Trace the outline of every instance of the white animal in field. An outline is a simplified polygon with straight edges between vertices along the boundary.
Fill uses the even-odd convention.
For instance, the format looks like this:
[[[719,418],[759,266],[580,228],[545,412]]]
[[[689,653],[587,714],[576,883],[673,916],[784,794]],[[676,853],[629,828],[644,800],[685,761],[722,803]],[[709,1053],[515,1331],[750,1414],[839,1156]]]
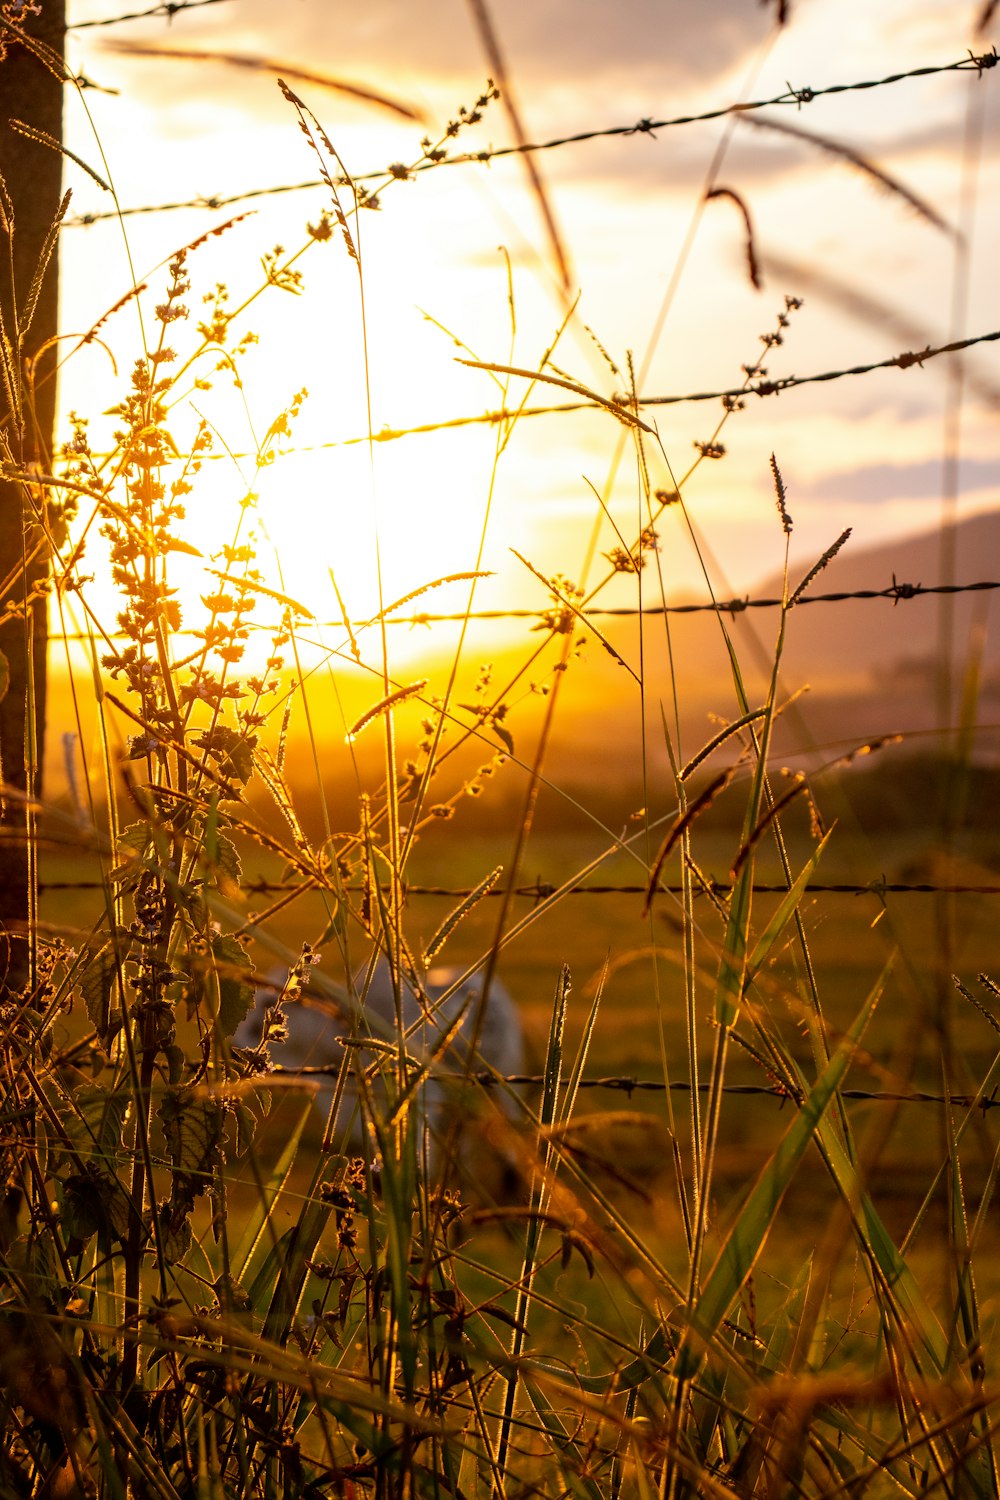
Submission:
[[[286,988],[287,969],[274,972],[271,983],[257,987],[254,1005],[231,1039],[237,1047],[263,1051],[272,1065],[283,1070],[328,1068],[323,1075],[308,1075],[316,1105],[326,1123],[337,1098],[338,1073],[347,1055],[349,1069],[330,1137],[335,1149],[375,1151],[370,1121],[364,1125],[359,1098],[370,1099],[377,1114],[385,1114],[387,1088],[371,1065],[380,1061],[384,1070],[393,1068],[397,1042],[397,1003],[388,962],[380,957],[368,978],[366,970],[356,975],[347,999],[317,972],[301,992],[294,983]],[[481,975],[460,986],[462,969],[444,966],[428,970],[421,994],[404,979],[398,1004],[413,1069],[428,1068],[414,1095],[417,1119],[427,1127],[428,1154],[434,1171],[440,1169],[440,1154],[451,1133],[453,1150],[462,1164],[469,1167],[468,1119],[460,1117],[455,1077],[492,1071],[504,1077],[525,1072],[524,1039],[518,1010],[508,990],[497,977],[491,981],[485,1009],[481,1002]],[[518,1112],[516,1102],[501,1084],[489,1089],[490,1097],[512,1124]],[[372,1085],[359,1088],[357,1070],[368,1068]],[[342,1045],[348,1037],[362,1045]]]

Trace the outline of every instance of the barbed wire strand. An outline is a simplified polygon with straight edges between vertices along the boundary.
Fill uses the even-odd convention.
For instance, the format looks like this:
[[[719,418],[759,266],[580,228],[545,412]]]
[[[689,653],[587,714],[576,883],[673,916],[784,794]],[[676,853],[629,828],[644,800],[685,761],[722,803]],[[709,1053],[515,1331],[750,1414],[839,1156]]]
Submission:
[[[975,1107],[987,1111],[1000,1105],[994,1093],[988,1096],[951,1094],[947,1096],[920,1090],[867,1090],[851,1088],[838,1090],[838,1097],[850,1101],[885,1103],[923,1103],[948,1105],[963,1108]],[[690,1093],[693,1085],[687,1080],[651,1080],[628,1075],[580,1078],[576,1085],[582,1089],[600,1089],[623,1092],[630,1096],[634,1093]],[[520,1087],[541,1087],[546,1081],[543,1074],[444,1073],[435,1073],[436,1080],[461,1084],[472,1082],[487,1088],[503,1086]],[[340,1064],[288,1068],[277,1066],[259,1079],[264,1083],[277,1079],[304,1080],[340,1076]],[[781,1085],[743,1084],[724,1084],[721,1089],[722,1093],[747,1097],[767,1097],[784,1102],[796,1102],[794,1096]],[[697,1084],[698,1093],[706,1093],[714,1086],[707,1081]]]
[[[541,141],[469,153],[420,166],[419,170],[429,170],[435,167],[496,160],[513,155],[531,154],[598,139],[639,135],[654,135],[658,130],[714,121],[735,114],[749,113],[772,107],[795,105],[796,111],[822,97],[876,89],[912,79],[959,71],[975,71],[980,78],[1000,61],[994,50],[978,56],[970,52],[966,57],[949,64],[927,66],[899,72],[876,79],[837,84],[815,89],[808,87],[797,89],[790,87],[784,93],[765,99],[718,107],[709,111],[657,120],[645,118],[629,126],[605,127]]]
[[[1000,341],[999,330],[919,351],[906,351],[880,361],[802,376],[792,376],[713,391],[636,398],[639,408],[720,401],[734,404],[749,396],[768,397],[805,385],[830,382],[892,368],[906,369],[943,355],[958,353],[975,345]],[[296,445],[272,450],[274,459],[301,454],[382,442],[481,425],[495,425],[504,421],[539,416],[567,414],[602,409],[601,403],[581,401],[519,408],[515,411],[506,408],[402,428],[384,427],[377,432],[309,445]],[[255,459],[258,455],[248,452],[206,454],[209,460]],[[612,404],[632,409],[632,399],[611,397]]]
[[[956,72],[975,71],[981,79],[1000,59],[995,50],[978,56],[972,53],[950,64],[931,65],[895,73],[878,79],[835,84],[820,88],[788,88],[784,93],[765,99],[719,107],[698,113],[661,119],[644,118],[630,125],[603,127],[543,140],[424,161],[404,170],[411,175],[449,166],[484,164],[510,156],[538,153],[604,138],[651,136],[662,130],[715,120],[772,107],[794,105],[797,110],[819,98],[889,86],[907,80]],[[66,227],[81,227],[124,216],[192,209],[216,209],[264,197],[314,189],[326,186],[320,178],[223,195],[199,196],[188,200],[123,208],[119,211],[82,214],[63,221]],[[383,168],[352,176],[355,183],[392,178],[392,170]],[[213,0],[197,0],[203,4]]]
[[[888,894],[940,894],[1000,895],[1000,883],[990,884],[907,882],[889,882],[880,877],[866,883],[838,882],[809,883],[804,889],[811,894],[873,895],[881,899]],[[295,884],[253,878],[242,881],[241,891],[246,895],[258,895],[315,891],[321,888],[314,882]],[[632,895],[647,896],[648,884],[611,884],[578,886],[562,890],[562,895],[583,896]],[[478,888],[460,888],[432,885],[403,884],[404,896],[438,897],[463,900],[474,894]],[[561,888],[552,883],[540,882],[519,886],[509,893],[517,897],[540,901],[551,899]],[[41,881],[38,886],[41,892],[103,889],[103,881],[82,879],[69,881]],[[709,879],[695,890],[696,895],[710,894],[725,897],[732,889],[731,882]],[[752,889],[755,893],[788,895],[787,884],[754,881]],[[679,883],[659,883],[658,891],[680,895],[687,888]],[[502,897],[505,892],[495,889],[481,893],[483,898]],[[367,887],[345,886],[347,893],[362,895]]]
[[[175,15],[205,6],[231,2],[229,0],[162,0],[162,2],[149,9],[122,14],[108,18],[74,22],[67,25],[66,30],[71,31],[108,27],[128,22],[165,16],[170,21]]]
[[[922,597],[1000,590],[1000,579],[965,583],[926,585],[901,582],[893,578],[892,584],[882,589],[859,589],[803,595],[796,599],[795,608],[811,604],[832,604],[854,601],[891,600],[894,604]],[[785,602],[780,596],[744,597],[718,601],[640,606],[590,606],[580,611],[582,618],[657,618],[669,615],[712,613],[733,616],[750,610],[781,607]],[[530,620],[548,621],[559,609],[507,608],[501,609],[447,613],[430,612],[401,616],[386,614],[385,623],[411,626],[472,621]],[[65,643],[82,643],[91,639],[85,632],[50,632],[49,640]],[[350,620],[351,629],[356,631],[379,624],[378,617]],[[318,628],[341,629],[345,622],[342,618],[315,622]],[[183,628],[172,633],[180,637],[200,638],[200,632]],[[108,634],[108,640],[126,639],[119,630]]]
[[[579,611],[583,617],[622,618],[713,613],[733,616],[753,609],[780,608],[785,601],[776,596],[752,599],[748,597],[704,603],[639,606],[595,606]],[[895,581],[885,589],[868,589],[804,595],[795,600],[795,605],[840,603],[855,600],[891,599],[895,603],[925,596],[945,595],[998,590],[1000,581],[983,581],[974,583],[929,585],[902,583]],[[427,625],[435,623],[453,623],[466,620],[545,619],[559,610],[504,609],[452,613],[429,613],[398,617],[386,616],[386,624]],[[351,621],[353,630],[377,623],[370,621]],[[325,622],[329,629],[341,626],[343,621]]]

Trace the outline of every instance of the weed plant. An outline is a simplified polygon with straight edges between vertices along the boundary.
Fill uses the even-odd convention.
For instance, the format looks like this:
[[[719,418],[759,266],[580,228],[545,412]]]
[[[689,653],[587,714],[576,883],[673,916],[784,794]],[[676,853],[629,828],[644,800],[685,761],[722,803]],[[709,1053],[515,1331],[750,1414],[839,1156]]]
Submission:
[[[70,837],[101,869],[101,887],[85,930],[34,923],[25,989],[4,995],[2,1136],[6,1192],[0,1312],[0,1488],[5,1496],[997,1496],[996,1405],[978,1278],[998,1160],[977,1107],[993,1095],[1000,1052],[962,1101],[940,1107],[939,1157],[902,1229],[880,1213],[871,1177],[894,1116],[887,1110],[859,1135],[847,1080],[907,1088],[913,1031],[903,1027],[890,1065],[864,1050],[888,977],[878,974],[847,1024],[833,1024],[803,904],[828,832],[803,778],[783,782],[771,762],[772,726],[786,706],[780,668],[796,605],[843,536],[801,578],[788,578],[787,549],[793,531],[776,460],[776,545],[785,545],[786,584],[768,686],[752,697],[721,614],[730,679],[718,685],[725,725],[696,754],[682,755],[676,700],[663,728],[669,785],[649,788],[671,811],[619,833],[598,827],[606,850],[516,921],[510,892],[517,885],[566,668],[598,631],[584,610],[615,577],[665,590],[657,527],[667,506],[683,508],[688,474],[656,490],[650,472],[667,462],[634,392],[588,392],[637,454],[637,521],[586,595],[570,579],[541,578],[550,691],[534,751],[515,746],[510,709],[520,681],[480,678],[473,704],[457,699],[461,644],[440,682],[401,682],[388,649],[388,604],[362,638],[346,621],[341,655],[372,675],[369,705],[352,727],[358,744],[381,735],[378,778],[363,774],[355,807],[332,808],[318,835],[304,827],[285,769],[291,703],[309,706],[308,611],[257,568],[250,502],[213,569],[201,616],[171,582],[213,435],[201,421],[185,444],[176,439],[191,387],[240,370],[249,297],[238,308],[220,290],[189,334],[190,280],[202,240],[174,255],[155,320],[118,408],[112,451],[96,453],[78,418],[51,481],[21,473],[51,552],[55,607],[77,601],[86,621],[88,671],[72,666],[77,710],[96,697],[101,776],[89,778],[79,813],[47,810],[38,851]],[[553,998],[539,1086],[523,1094],[471,1057],[463,1075],[443,1062],[450,1034],[428,1049],[368,1026],[363,1001],[379,958],[421,994],[427,960],[487,911],[491,934],[469,970],[490,987],[497,963],[607,857],[641,866],[651,944],[666,871],[681,872],[677,935],[662,1005],[679,1007],[684,1058],[662,1051],[668,1171],[643,1195],[600,1144],[629,1113],[581,1113],[602,988],[581,1007],[572,990],[573,951],[552,955],[544,979]],[[428,944],[412,922],[405,885],[418,840],[431,827],[461,840],[470,792],[488,794],[489,777],[521,776],[522,808],[503,875],[486,867]],[[288,974],[277,987],[274,1026],[306,1002],[339,1014],[343,1059],[327,1068],[342,1096],[357,1099],[364,1150],[340,1113],[322,1134],[311,1121],[309,1083],[268,1074],[264,1052],[234,1047],[232,1035],[277,959]],[[308,232],[352,260],[363,297],[356,217],[365,206],[320,127],[290,91],[285,92],[322,164],[330,210]],[[745,1068],[785,1104],[777,1136],[734,1194],[722,1170],[727,1135],[748,1105],[728,1090]],[[726,788],[743,798],[725,890],[705,876],[698,848],[701,815]],[[121,599],[112,624],[91,611],[83,568],[93,533],[101,532]],[[432,1161],[420,1096],[429,1075],[448,1074],[455,1107]],[[473,1136],[517,1178],[499,1202],[486,1166],[470,1179],[457,1140]],[[241,888],[255,850],[283,870],[281,889],[254,912]],[[496,427],[498,464],[517,424],[513,352],[494,367],[510,417]],[[262,292],[300,291],[299,253],[265,258]],[[786,893],[761,911],[753,880],[762,850],[778,862]],[[813,847],[795,855],[785,839],[792,804],[812,807]],[[257,455],[261,467],[291,427],[301,396],[273,421]],[[722,428],[739,410],[729,400],[695,464],[719,458]],[[251,628],[272,642],[259,671],[245,666]],[[432,158],[495,93],[422,147]],[[784,337],[797,304],[789,300],[763,342],[765,354]],[[301,907],[302,942],[290,949],[275,927]],[[986,999],[962,987],[986,1033],[1000,1030]],[[267,1129],[272,1085],[282,1084],[281,1135]],[[556,340],[532,373],[532,383],[565,378],[552,372]],[[931,1234],[941,1245],[947,1278],[919,1253]],[[315,724],[317,788],[322,793],[325,726]],[[495,1102],[501,1088],[521,1112],[515,1129]],[[971,1161],[979,1174],[975,1202],[965,1192]],[[406,759],[400,740],[414,733],[419,748]]]

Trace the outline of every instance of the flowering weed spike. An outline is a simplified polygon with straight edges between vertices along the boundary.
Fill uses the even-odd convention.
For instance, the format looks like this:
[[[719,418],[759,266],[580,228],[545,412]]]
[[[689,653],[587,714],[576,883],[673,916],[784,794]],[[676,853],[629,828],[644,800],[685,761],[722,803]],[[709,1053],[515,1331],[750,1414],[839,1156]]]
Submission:
[[[105,192],[112,192],[111,187],[100,174],[83,159],[47,132],[16,119],[12,119],[8,122],[11,129],[25,138],[67,157],[77,165]]]
[[[346,738],[348,743],[353,742],[364,728],[396,706],[422,692],[427,685],[428,679],[420,679],[413,683],[396,690],[385,696],[363,714],[349,730]]]
[[[825,551],[817,562],[808,572],[797,587],[789,599],[789,607],[797,603],[811,583],[829,564],[836,556],[851,536],[852,528],[847,528],[829,548]]]
[[[793,522],[787,508],[785,486],[773,451],[770,457],[770,464],[776,495],[778,508],[783,530],[786,536],[790,536],[793,529]]]
[[[441,950],[451,934],[469,911],[493,889],[503,872],[503,865],[498,865],[484,880],[479,883],[459,905],[454,908],[440,925],[428,944],[423,955],[425,965],[430,965]]]

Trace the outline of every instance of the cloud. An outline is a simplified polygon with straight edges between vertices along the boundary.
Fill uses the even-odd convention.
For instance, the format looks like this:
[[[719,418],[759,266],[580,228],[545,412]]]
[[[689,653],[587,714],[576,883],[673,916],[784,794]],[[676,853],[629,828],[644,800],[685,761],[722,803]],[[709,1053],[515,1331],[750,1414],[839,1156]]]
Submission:
[[[825,475],[811,484],[800,482],[799,488],[813,500],[840,500],[845,498],[876,503],[900,499],[939,499],[942,492],[942,462],[939,457],[905,464],[876,464]],[[1000,459],[962,459],[959,468],[959,489],[963,494],[996,487],[1000,491]]]
[[[510,76],[530,128],[567,124],[580,129],[594,122],[595,112],[634,99],[638,113],[669,108],[727,76],[769,32],[769,14],[743,0],[714,0],[711,6],[669,5],[660,0],[631,0],[626,8],[598,0],[494,0],[493,18]],[[239,0],[239,8],[205,7],[173,27],[171,41],[182,47],[281,56],[310,68],[327,67],[343,78],[357,77],[365,87],[396,87],[399,79],[418,79],[428,99],[443,90],[470,105],[488,69],[466,0],[442,0],[420,7],[407,0],[370,0],[362,7],[333,6],[328,0],[303,0],[297,5],[283,7],[278,25],[272,0]],[[165,92],[177,90],[176,70],[163,70],[161,86]],[[242,91],[220,76],[218,85],[237,102]],[[101,44],[101,33],[79,33],[84,42]],[[133,36],[147,41],[148,29]]]
[[[514,82],[527,104],[526,90],[558,91],[567,86],[588,109],[594,88],[606,76],[618,88],[624,79],[674,95],[733,67],[769,31],[769,16],[742,0],[714,0],[711,6],[669,5],[660,0],[631,0],[626,8],[603,0],[535,0],[494,0],[492,18]],[[333,7],[323,0],[283,10],[281,25],[285,44],[306,46],[313,60],[327,48],[337,67],[362,67],[367,74],[406,71],[441,78],[458,73],[477,79],[482,55],[466,0],[445,0],[429,6],[414,6],[410,0],[371,0],[363,7]],[[241,0],[241,11],[252,26],[274,35],[272,0]]]
[[[634,0],[626,7],[608,4],[606,0],[577,0],[569,7],[561,0],[507,0],[495,9],[495,19],[513,78],[520,81],[521,90],[559,88],[568,83],[583,105],[589,104],[594,86],[610,81],[616,89],[654,88],[660,100],[695,91],[707,76],[717,77],[735,67],[770,30],[769,16],[739,0],[716,0],[711,6],[667,5],[661,0]]]
[[[772,9],[743,0],[714,0],[708,5],[633,0],[626,6],[591,0],[491,0],[492,16],[529,136],[534,140],[708,109],[737,97],[739,76],[774,26]],[[440,0],[423,8],[404,0],[372,0],[360,7],[334,6],[327,0],[303,0],[283,8],[278,23],[272,0],[239,0],[238,6],[208,6],[176,19],[167,38],[140,25],[114,30],[132,45],[168,42],[185,51],[271,58],[312,71],[329,71],[356,88],[411,100],[441,125],[463,103],[471,105],[489,69],[466,0]],[[293,140],[293,123],[266,67],[257,78],[233,73],[222,64],[130,60],[114,56],[105,44],[92,67],[125,92],[136,91],[174,135],[218,130],[228,110],[231,130],[280,126],[286,143]],[[715,122],[666,130],[655,139],[642,135],[565,146],[535,159],[552,184],[584,183],[620,197],[649,190],[664,196],[698,192],[722,125]],[[387,125],[372,108],[306,89],[303,93],[349,155],[352,170],[363,171],[417,152],[418,129]],[[817,168],[814,150],[735,131],[727,154],[724,181],[741,192],[813,176]],[[952,152],[962,110],[947,94],[936,112],[948,115],[938,124],[876,143],[881,158],[905,158],[932,147]],[[460,136],[458,150],[508,144],[509,130],[501,109],[493,107],[473,133]],[[781,92],[783,75],[770,66],[761,76],[760,93]],[[102,32],[77,33],[87,46],[102,45]],[[296,176],[301,159],[290,145],[288,176]],[[811,19],[803,6],[802,23],[807,34]],[[357,151],[354,131],[367,142]]]

